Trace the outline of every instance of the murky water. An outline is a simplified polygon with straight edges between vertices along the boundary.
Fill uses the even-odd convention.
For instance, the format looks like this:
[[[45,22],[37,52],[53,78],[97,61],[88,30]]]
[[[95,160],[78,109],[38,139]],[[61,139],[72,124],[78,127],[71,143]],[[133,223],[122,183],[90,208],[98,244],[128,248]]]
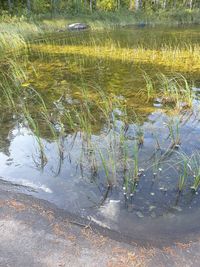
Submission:
[[[199,27],[192,28],[146,28],[142,29],[132,28],[109,31],[93,32],[77,32],[42,38],[31,43],[27,68],[28,82],[22,85],[23,90],[36,89],[43,98],[51,115],[52,125],[63,151],[58,150],[58,142],[41,116],[40,105],[34,96],[28,98],[29,108],[33,117],[37,120],[46,160],[41,169],[38,142],[23,116],[1,106],[0,131],[0,175],[3,179],[28,187],[27,192],[54,203],[60,207],[127,235],[148,240],[170,234],[176,231],[184,233],[198,228],[198,215],[200,204],[199,190],[194,191],[190,188],[194,183],[194,175],[198,175],[200,159],[198,152],[200,145],[200,120],[198,93],[200,89],[200,63],[197,53],[200,43]],[[170,78],[178,73],[182,74],[190,81],[194,97],[192,110],[184,109],[177,111],[173,105],[165,105],[156,98],[147,101],[144,73],[148,74],[159,88],[157,75],[162,72]],[[75,121],[82,119],[82,127],[70,127],[63,119],[68,111],[74,112]],[[107,101],[109,108],[108,121],[100,110],[107,107],[101,98],[102,94],[108,96]],[[90,109],[90,124],[79,115]],[[184,172],[185,161],[190,169],[184,177],[183,189],[179,190]],[[173,138],[181,140],[172,148]],[[193,160],[188,160],[193,154]]]

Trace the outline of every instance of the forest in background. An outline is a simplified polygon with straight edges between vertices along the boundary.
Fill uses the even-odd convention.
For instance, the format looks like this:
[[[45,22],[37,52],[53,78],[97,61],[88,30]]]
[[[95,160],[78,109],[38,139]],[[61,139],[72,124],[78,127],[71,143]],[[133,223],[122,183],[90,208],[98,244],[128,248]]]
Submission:
[[[65,13],[75,14],[80,13],[86,13],[98,11],[109,11],[116,12],[120,10],[131,11],[133,12],[138,11],[149,13],[152,13],[160,10],[169,11],[175,10],[177,12],[186,11],[189,13],[200,8],[200,0],[1,0],[0,7],[1,13],[6,12],[12,15],[17,15],[44,14],[48,14],[55,15]]]

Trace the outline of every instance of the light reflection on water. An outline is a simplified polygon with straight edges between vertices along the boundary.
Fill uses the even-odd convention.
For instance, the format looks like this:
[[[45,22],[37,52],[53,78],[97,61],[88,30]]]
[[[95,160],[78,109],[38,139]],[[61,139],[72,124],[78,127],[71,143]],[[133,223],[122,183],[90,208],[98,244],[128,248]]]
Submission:
[[[34,52],[30,56],[31,64],[29,70],[29,85],[40,92],[47,104],[52,110],[55,122],[66,108],[79,107],[82,100],[81,87],[87,85],[92,107],[93,115],[96,119],[89,142],[84,137],[84,133],[80,130],[76,132],[70,131],[63,136],[62,143],[64,154],[60,157],[56,141],[50,135],[49,130],[41,120],[40,124],[42,141],[48,162],[42,169],[39,165],[39,150],[37,142],[32,132],[28,129],[25,121],[16,117],[6,117],[6,110],[2,111],[5,115],[1,122],[0,175],[3,179],[32,188],[31,194],[49,201],[64,209],[89,218],[110,228],[129,234],[135,229],[141,230],[139,226],[142,219],[155,234],[156,230],[150,220],[157,220],[163,227],[169,224],[169,232],[182,225],[189,230],[188,213],[193,213],[195,217],[199,207],[199,196],[190,190],[193,177],[188,177],[186,189],[179,195],[177,190],[180,168],[178,164],[180,151],[191,155],[194,151],[198,151],[200,147],[199,131],[200,132],[198,108],[199,102],[195,100],[193,113],[186,112],[180,115],[175,114],[173,108],[165,107],[157,100],[146,103],[146,96],[140,97],[138,92],[144,89],[145,83],[142,75],[144,70],[155,77],[158,72],[171,73],[171,69],[157,62],[153,65],[146,62],[138,63],[104,59],[85,56],[81,58],[76,55],[57,55],[52,58],[42,58],[40,54]],[[105,36],[100,33],[89,34],[81,37],[80,50],[83,43],[87,46],[92,46],[93,42],[106,44],[112,40],[119,42],[121,47],[134,47],[139,44],[151,48],[160,47],[167,40],[175,46],[183,37],[183,42],[191,42],[196,46],[200,38],[196,30],[190,32],[186,30],[164,31],[152,29],[151,34],[146,35],[150,31],[126,30],[107,32]],[[139,168],[144,170],[139,180],[138,185],[132,198],[128,191],[126,198],[124,192],[124,181],[127,171],[124,167],[122,151],[120,144],[120,135],[122,127],[126,128],[124,135],[127,148],[129,168],[132,176],[133,169],[134,145],[138,131],[143,135],[144,143],[140,148],[138,154]],[[95,106],[98,100],[97,91],[98,86],[105,92],[125,101],[128,108],[128,114],[136,114],[139,119],[125,124],[122,118],[124,111],[119,108],[114,109],[110,115],[115,123],[108,131],[106,124],[96,111]],[[171,142],[167,123],[174,123],[175,117],[181,118],[180,129],[181,143],[179,149],[172,150],[160,162],[159,159],[168,151]],[[184,74],[195,81],[193,89],[197,95],[199,91],[198,77],[199,73],[197,69],[191,71],[183,69]],[[70,39],[54,40],[53,46],[60,45],[63,49],[69,45]],[[110,179],[109,181],[99,151],[104,155]],[[37,103],[33,102],[30,108],[37,118]],[[61,131],[59,119],[54,125],[57,132]],[[174,217],[182,219],[182,224],[179,219],[174,224]]]

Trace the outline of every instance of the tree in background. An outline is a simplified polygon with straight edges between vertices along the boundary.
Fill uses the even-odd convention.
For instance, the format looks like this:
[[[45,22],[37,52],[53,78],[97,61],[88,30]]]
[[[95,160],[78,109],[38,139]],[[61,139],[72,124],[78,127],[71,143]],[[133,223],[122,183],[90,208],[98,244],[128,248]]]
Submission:
[[[115,11],[121,9],[121,8],[129,10],[137,11],[142,10],[147,11],[150,9],[154,11],[161,9],[173,9],[184,8],[192,10],[194,8],[200,8],[200,0],[0,0],[0,10],[6,10],[11,14],[22,12],[26,9],[28,16],[32,13],[46,13],[48,12],[52,14],[52,17],[58,13],[69,12],[74,12],[78,13],[84,11],[89,11],[91,12],[95,10]]]

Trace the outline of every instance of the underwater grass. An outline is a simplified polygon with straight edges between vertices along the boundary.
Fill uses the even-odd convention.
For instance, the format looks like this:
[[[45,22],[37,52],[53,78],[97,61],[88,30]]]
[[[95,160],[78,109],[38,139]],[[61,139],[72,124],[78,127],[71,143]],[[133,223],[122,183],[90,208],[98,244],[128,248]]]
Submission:
[[[185,47],[169,47],[164,50],[160,49],[153,48],[151,49],[141,46],[129,48],[120,47],[119,43],[115,43],[114,44],[112,40],[109,44],[105,44],[93,46],[83,45],[68,45],[62,46],[55,44],[32,44],[30,48],[32,52],[37,53],[42,53],[46,56],[52,57],[55,55],[69,55],[84,56],[92,58],[100,58],[106,60],[119,60],[123,62],[132,62],[137,63],[148,62],[148,64],[157,65],[170,68],[174,71],[179,72],[196,71],[200,70],[200,47],[197,45],[189,50]]]

